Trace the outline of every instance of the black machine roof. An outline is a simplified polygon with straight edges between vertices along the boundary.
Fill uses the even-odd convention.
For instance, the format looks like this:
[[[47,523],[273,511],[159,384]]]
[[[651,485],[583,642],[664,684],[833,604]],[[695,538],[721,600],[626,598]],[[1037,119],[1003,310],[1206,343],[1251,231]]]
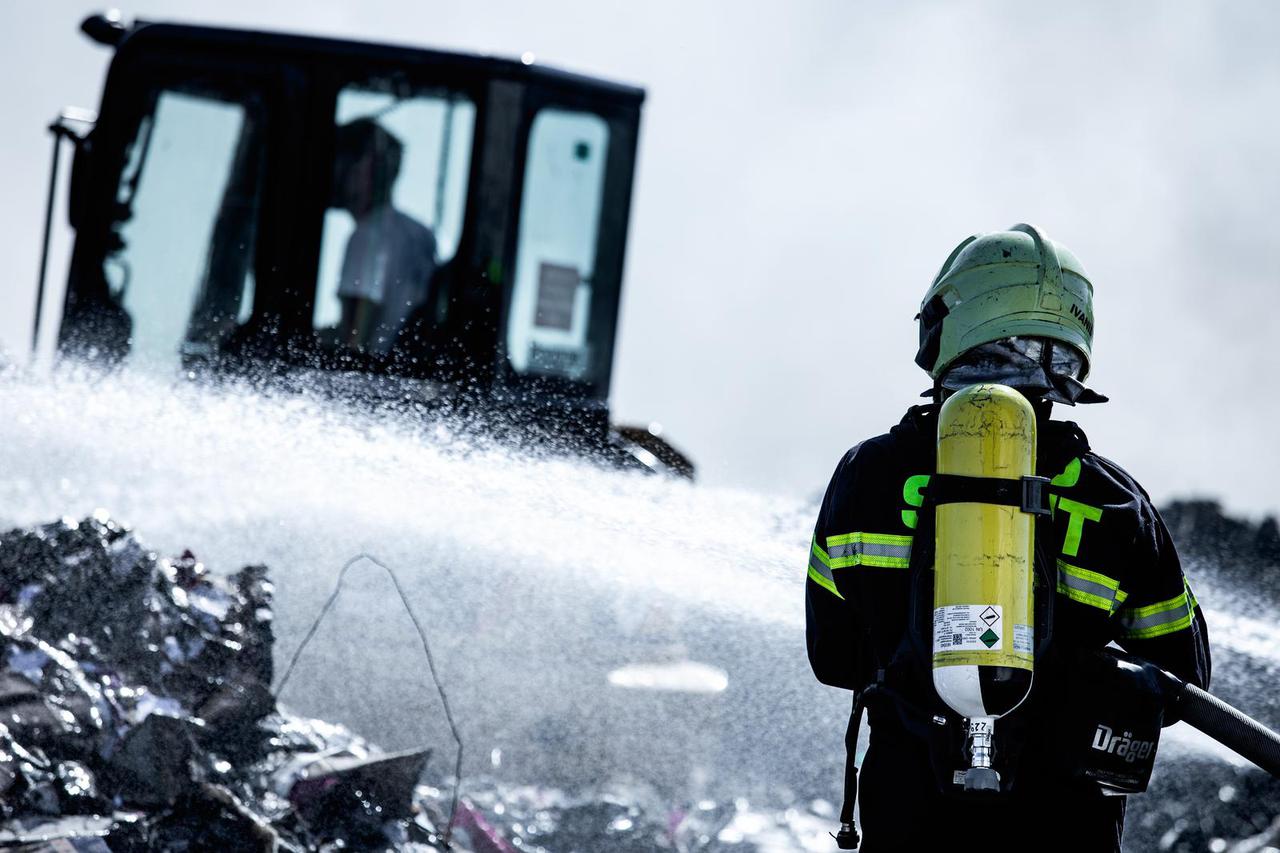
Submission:
[[[80,28],[94,41],[125,51],[162,46],[189,48],[197,45],[233,52],[247,50],[258,56],[274,54],[284,61],[330,58],[352,61],[367,61],[411,67],[445,67],[458,72],[536,81],[587,92],[606,94],[615,99],[640,103],[646,95],[642,87],[602,79],[522,60],[477,54],[335,38],[187,24],[138,20],[126,25],[117,17],[95,15],[85,19]]]

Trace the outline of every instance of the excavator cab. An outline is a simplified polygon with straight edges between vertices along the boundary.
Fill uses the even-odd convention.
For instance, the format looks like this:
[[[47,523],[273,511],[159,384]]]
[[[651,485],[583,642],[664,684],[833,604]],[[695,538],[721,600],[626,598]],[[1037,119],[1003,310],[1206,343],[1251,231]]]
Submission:
[[[87,134],[75,135],[70,214],[76,237],[57,344],[60,355],[192,375],[251,375],[449,407],[467,401],[544,436],[617,450],[649,467],[691,474],[688,461],[648,429],[609,426],[608,397],[643,90],[542,67],[528,55],[519,61],[329,39],[94,17],[81,29],[114,50],[97,118]]]

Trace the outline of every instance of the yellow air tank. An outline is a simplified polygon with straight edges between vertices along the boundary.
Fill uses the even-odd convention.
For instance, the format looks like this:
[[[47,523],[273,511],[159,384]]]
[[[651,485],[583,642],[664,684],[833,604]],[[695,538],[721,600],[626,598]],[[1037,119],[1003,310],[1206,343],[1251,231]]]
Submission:
[[[999,779],[990,762],[995,720],[1013,710],[1024,700],[1032,685],[1034,652],[1033,564],[1034,554],[1034,512],[1045,510],[1029,508],[1027,494],[1039,505],[1044,479],[1035,477],[1036,423],[1031,403],[1014,389],[998,384],[978,384],[952,394],[939,409],[937,473],[929,485],[937,503],[933,643],[933,682],[938,695],[949,707],[969,721],[970,768],[963,774],[966,790],[999,790]]]

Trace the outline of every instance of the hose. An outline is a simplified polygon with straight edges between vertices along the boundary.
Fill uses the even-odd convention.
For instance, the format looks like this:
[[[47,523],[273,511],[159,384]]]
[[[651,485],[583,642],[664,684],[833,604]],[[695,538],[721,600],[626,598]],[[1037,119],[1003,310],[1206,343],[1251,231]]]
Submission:
[[[1280,735],[1266,726],[1193,684],[1183,683],[1176,694],[1177,708],[1182,720],[1251,761],[1276,778],[1280,778]]]
[[[394,571],[387,565],[372,555],[362,552],[346,562],[340,571],[333,591],[295,652],[273,692],[273,696],[278,699],[281,694],[302,654],[337,600],[343,588],[343,582],[348,571],[362,560],[381,568],[389,577],[417,633],[426,657],[431,677],[436,687],[447,723],[457,745],[451,803],[449,818],[442,839],[445,850],[451,849],[451,839],[459,812],[460,790],[463,762],[463,742],[446,693],[438,673],[434,656],[425,631],[410,603],[407,595]]]

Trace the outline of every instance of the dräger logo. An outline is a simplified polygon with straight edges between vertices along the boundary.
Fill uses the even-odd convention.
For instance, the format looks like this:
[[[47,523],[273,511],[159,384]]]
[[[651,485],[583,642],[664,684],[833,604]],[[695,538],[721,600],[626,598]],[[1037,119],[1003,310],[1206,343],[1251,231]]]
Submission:
[[[1149,758],[1155,750],[1156,745],[1155,741],[1140,741],[1132,740],[1132,732],[1124,732],[1122,736],[1116,736],[1112,729],[1099,723],[1093,739],[1092,748],[1101,751],[1113,754],[1129,763]]]

